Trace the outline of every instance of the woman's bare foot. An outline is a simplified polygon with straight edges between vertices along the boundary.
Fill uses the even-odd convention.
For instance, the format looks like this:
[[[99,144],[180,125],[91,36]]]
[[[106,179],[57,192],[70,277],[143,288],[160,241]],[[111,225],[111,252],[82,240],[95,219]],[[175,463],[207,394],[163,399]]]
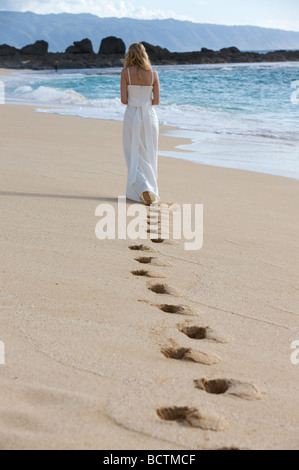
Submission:
[[[154,201],[154,197],[150,192],[146,191],[145,192],[144,191],[142,195],[143,201],[144,201],[146,205],[151,205]]]

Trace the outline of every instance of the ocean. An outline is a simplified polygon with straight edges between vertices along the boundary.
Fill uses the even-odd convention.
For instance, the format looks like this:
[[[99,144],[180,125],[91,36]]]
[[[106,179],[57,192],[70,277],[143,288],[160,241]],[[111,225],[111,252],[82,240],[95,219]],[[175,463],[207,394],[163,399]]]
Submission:
[[[188,65],[154,67],[159,73],[161,89],[161,103],[156,109],[160,124],[174,128],[166,133],[178,137],[186,137],[192,140],[192,144],[179,146],[176,152],[160,151],[160,155],[188,160],[202,164],[260,172],[299,179],[299,63],[280,63]],[[126,107],[120,103],[120,69],[116,68],[107,69],[61,70],[57,74],[53,71],[18,71],[15,76],[1,77],[5,87],[5,102],[35,105],[37,112],[79,116],[86,118],[122,120]],[[52,109],[42,109],[41,106],[50,106]]]

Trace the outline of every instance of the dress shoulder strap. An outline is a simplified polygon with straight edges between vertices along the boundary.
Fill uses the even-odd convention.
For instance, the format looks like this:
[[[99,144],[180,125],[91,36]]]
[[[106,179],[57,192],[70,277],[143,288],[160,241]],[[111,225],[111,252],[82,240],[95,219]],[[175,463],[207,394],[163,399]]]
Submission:
[[[129,86],[130,84],[131,86],[131,80],[130,75],[129,66],[127,70],[128,70]]]

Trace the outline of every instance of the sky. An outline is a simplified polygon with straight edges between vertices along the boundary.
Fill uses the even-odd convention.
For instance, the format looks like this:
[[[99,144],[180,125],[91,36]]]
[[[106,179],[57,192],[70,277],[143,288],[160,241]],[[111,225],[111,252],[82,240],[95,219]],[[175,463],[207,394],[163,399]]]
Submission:
[[[142,19],[157,19],[173,18],[181,20],[187,20],[200,23],[207,23],[231,25],[251,25],[299,31],[299,15],[298,0],[149,0],[63,0],[0,0],[0,10],[17,11],[30,11],[41,14],[52,13],[91,13],[101,17],[128,17]]]

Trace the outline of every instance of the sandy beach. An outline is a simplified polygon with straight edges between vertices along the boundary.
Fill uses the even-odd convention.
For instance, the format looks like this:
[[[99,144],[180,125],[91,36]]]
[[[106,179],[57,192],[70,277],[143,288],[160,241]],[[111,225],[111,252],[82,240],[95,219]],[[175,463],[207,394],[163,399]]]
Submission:
[[[0,76],[8,76],[13,75],[13,73],[17,70],[12,69],[8,69],[0,68]]]
[[[184,251],[184,240],[171,243],[154,243],[149,239],[143,242],[146,251],[138,250],[139,240],[97,240],[95,209],[100,203],[110,203],[116,209],[118,196],[125,195],[126,169],[122,148],[122,122],[37,113],[30,106],[0,105],[1,148],[0,167],[1,268],[0,339],[5,345],[5,365],[0,365],[0,449],[233,449],[299,449],[298,367],[291,362],[292,342],[299,339],[298,312],[299,299],[298,220],[299,181],[287,178],[202,165],[164,157],[159,158],[159,187],[162,200],[182,204],[204,204],[204,244],[200,251]],[[159,149],[168,152],[183,141],[161,135]],[[149,276],[131,274],[144,269]],[[158,285],[164,294],[149,289]]]

